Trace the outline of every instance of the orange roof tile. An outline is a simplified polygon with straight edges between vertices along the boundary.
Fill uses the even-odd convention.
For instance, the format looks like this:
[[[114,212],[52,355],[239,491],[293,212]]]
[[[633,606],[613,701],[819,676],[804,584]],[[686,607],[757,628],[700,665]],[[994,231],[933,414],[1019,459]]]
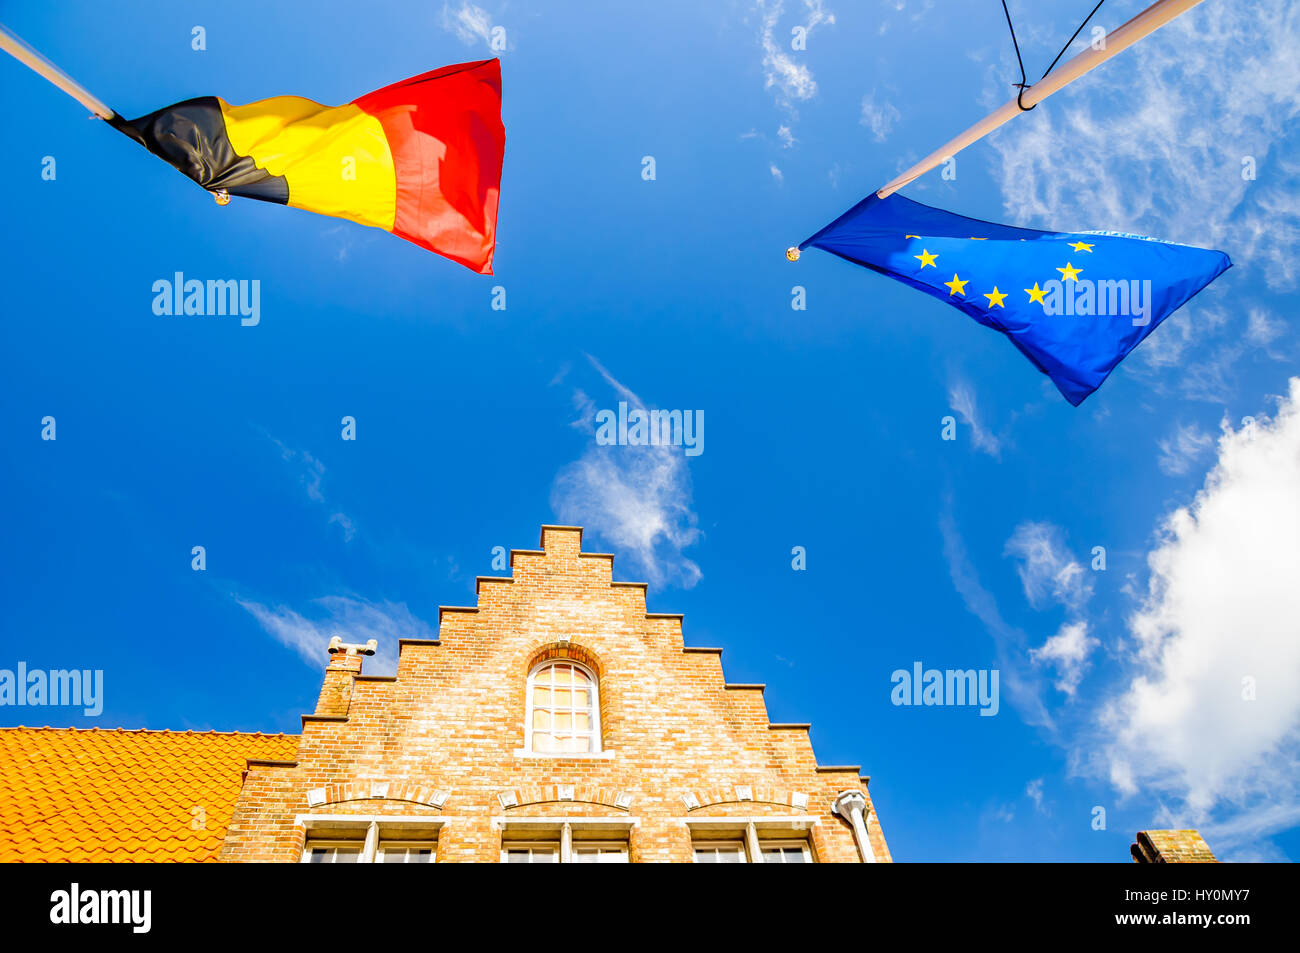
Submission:
[[[0,861],[147,862],[216,861],[242,784],[242,772],[248,759],[293,760],[299,736],[280,734],[40,728],[0,728]]]

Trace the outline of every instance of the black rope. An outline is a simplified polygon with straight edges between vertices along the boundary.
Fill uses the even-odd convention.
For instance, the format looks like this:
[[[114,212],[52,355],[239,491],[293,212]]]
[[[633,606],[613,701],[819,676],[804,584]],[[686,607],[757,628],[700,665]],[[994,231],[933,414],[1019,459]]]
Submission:
[[[1104,0],[1100,0],[1091,12],[1067,42],[1040,79],[1044,78],[1050,73],[1062,56],[1069,48],[1082,30],[1101,6]]]
[[[1007,6],[1006,0],[1002,0],[1004,11],[1013,42],[1013,46],[1015,50],[1021,73],[1021,82],[1017,84],[1012,84],[1019,87],[1020,91],[1017,98],[1018,105],[1022,111],[1027,111],[1035,107],[1025,107],[1021,99],[1024,91],[1027,87],[1027,78],[1014,30]]]
[[[1001,0],[1012,39],[1021,73],[1021,81],[1012,85],[1019,87],[1017,102],[1022,111],[1029,111],[1037,106],[1024,107],[1022,98],[1024,91],[1029,87],[1023,62],[1007,5],[1006,0]],[[1076,30],[1040,78],[1040,82],[1049,75],[1061,58],[1104,2],[1104,0],[1098,0],[1097,4]]]

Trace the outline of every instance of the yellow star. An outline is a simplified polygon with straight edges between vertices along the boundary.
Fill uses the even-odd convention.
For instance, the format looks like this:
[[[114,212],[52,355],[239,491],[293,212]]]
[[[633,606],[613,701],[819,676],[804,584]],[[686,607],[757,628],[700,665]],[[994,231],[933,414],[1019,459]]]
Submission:
[[[1077,242],[1075,243],[1071,243],[1071,247],[1077,252],[1083,252],[1085,251],[1091,253],[1093,250],[1094,245],[1092,244],[1081,242]]]
[[[1004,307],[1003,303],[1007,294],[999,292],[996,285],[991,294],[983,294],[989,301],[988,307],[991,308],[995,306],[1000,307]]]
[[[952,281],[943,283],[946,286],[950,288],[950,296],[955,295],[965,295],[964,288],[969,280],[961,280],[955,272]]]
[[[1067,262],[1067,265],[1063,268],[1055,269],[1062,273],[1064,281],[1072,280],[1077,282],[1078,276],[1082,270],[1073,267],[1071,263]]]
[[[1045,289],[1041,289],[1036,281],[1033,289],[1024,289],[1029,295],[1029,303],[1036,303],[1045,304],[1044,299]]]
[[[930,253],[925,249],[923,247],[922,255],[912,256],[921,261],[921,269],[927,266],[936,267],[935,262],[937,258],[937,255]]]

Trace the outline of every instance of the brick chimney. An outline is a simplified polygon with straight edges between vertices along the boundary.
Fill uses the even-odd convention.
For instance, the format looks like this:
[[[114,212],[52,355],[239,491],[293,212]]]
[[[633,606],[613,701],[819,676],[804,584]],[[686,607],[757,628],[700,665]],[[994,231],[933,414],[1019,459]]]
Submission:
[[[1218,863],[1217,859],[1197,830],[1157,830],[1137,832],[1135,843],[1129,848],[1135,863]]]
[[[361,674],[364,655],[373,655],[378,643],[373,639],[364,644],[351,644],[342,642],[341,637],[335,636],[330,641],[328,648],[330,655],[315,713],[317,715],[348,716],[355,676]]]

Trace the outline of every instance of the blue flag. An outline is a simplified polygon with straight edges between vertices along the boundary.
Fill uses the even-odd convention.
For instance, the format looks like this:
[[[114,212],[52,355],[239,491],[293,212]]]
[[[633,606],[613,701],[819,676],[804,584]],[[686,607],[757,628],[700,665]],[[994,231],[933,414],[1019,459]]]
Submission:
[[[881,200],[874,193],[798,246],[819,248],[903,282],[955,306],[985,326],[1004,333],[1039,370],[1048,375],[1070,404],[1077,406],[1102,383],[1121,360],[1171,314],[1232,265],[1225,253],[1120,233],[1060,233],[1013,227],[973,219],[932,208],[895,194]]]

